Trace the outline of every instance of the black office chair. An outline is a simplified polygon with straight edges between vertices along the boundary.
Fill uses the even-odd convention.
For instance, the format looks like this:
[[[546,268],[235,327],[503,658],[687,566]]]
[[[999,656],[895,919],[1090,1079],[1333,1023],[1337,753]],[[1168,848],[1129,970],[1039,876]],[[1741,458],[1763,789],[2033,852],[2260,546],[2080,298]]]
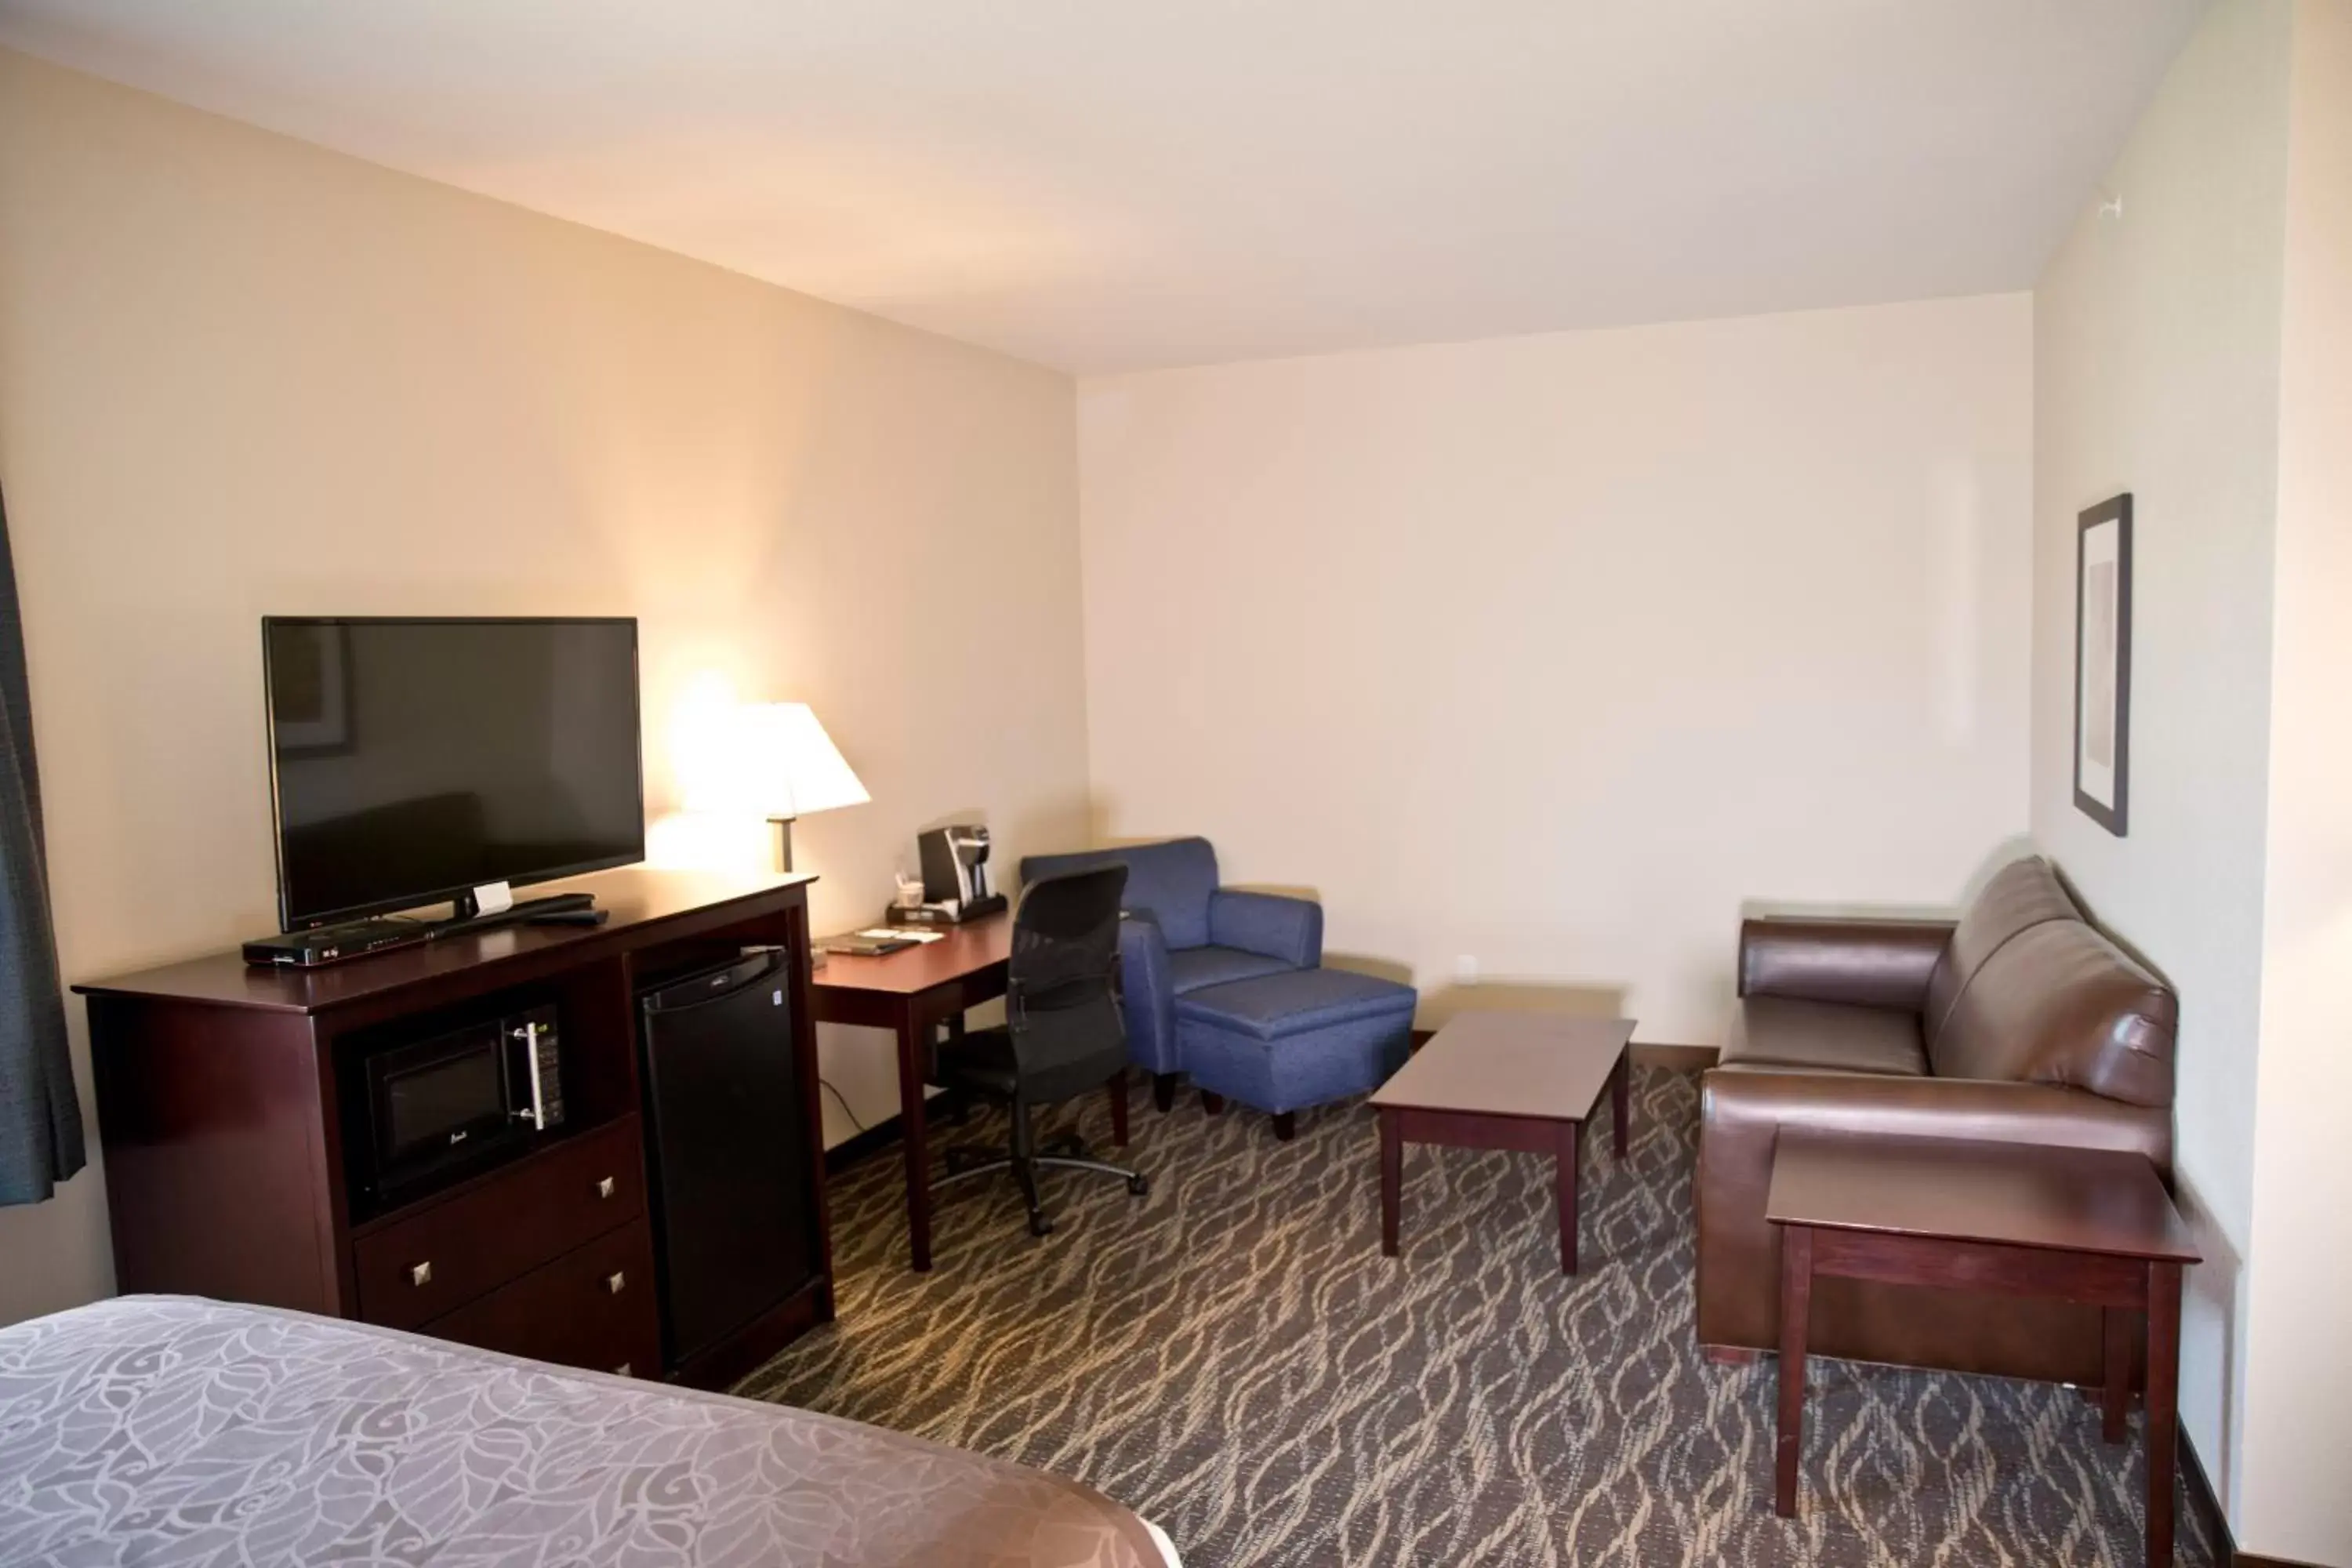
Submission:
[[[1011,1149],[950,1148],[946,1152],[950,1182],[1010,1169],[1026,1199],[1031,1232],[1042,1237],[1053,1228],[1039,1199],[1035,1170],[1040,1166],[1087,1171],[1120,1177],[1137,1196],[1150,1191],[1144,1174],[1098,1160],[1073,1132],[1037,1145],[1031,1108],[1055,1105],[1110,1084],[1115,1094],[1123,1092],[1128,1047],[1117,985],[1119,914],[1127,868],[1114,865],[1038,880],[1026,889],[1016,914],[1010,950],[1005,1026],[952,1038],[934,1047],[930,1081],[1011,1106]]]

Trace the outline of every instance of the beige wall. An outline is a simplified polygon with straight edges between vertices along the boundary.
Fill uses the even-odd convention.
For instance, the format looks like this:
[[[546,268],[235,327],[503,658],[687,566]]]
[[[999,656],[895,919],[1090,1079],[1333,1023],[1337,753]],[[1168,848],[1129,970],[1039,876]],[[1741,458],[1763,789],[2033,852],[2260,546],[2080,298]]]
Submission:
[[[2256,1066],[2261,1008],[2273,582],[2277,484],[2279,321],[2285,185],[2288,0],[2222,0],[2181,55],[2102,193],[2123,200],[2121,218],[2100,216],[2095,196],[2044,274],[2036,295],[2036,582],[2032,828],[2102,921],[2164,972],[2182,995],[2176,1117],[2179,1185],[2207,1258],[2189,1277],[2181,1371],[2183,1424],[2236,1518],[2244,1478],[2241,1457],[2248,1251],[2252,1238]],[[2078,511],[2125,489],[2135,496],[2129,837],[2116,839],[2072,805],[2075,521]]]
[[[1090,746],[1100,835],[1117,837],[1200,831],[1216,841],[1229,879],[1319,890],[1333,950],[1411,971],[1431,1020],[1471,997],[1628,1009],[1649,1041],[1715,1042],[1729,1004],[1737,921],[1749,900],[1900,907],[1947,904],[2025,819],[2032,312],[2022,295],[1467,343],[1085,381],[1078,394]],[[1481,990],[1455,988],[1463,956],[1476,961]]]
[[[918,826],[952,812],[984,811],[1010,855],[1076,842],[1087,823],[1071,384],[1066,378],[0,52],[0,454],[25,616],[61,958],[70,978],[223,945],[274,925],[257,618],[264,613],[612,613],[642,617],[651,801],[667,800],[669,720],[698,680],[730,679],[740,695],[813,702],[876,800],[803,823],[801,864],[825,875],[815,900],[821,930],[872,916]],[[44,1206],[0,1212],[0,1321],[94,1297],[110,1285],[100,1171],[91,1169]],[[879,1115],[889,1069],[832,1039],[829,1068]]]
[[[2252,1151],[2254,1205],[2249,1268],[2241,1543],[2251,1551],[2302,1562],[2352,1565],[2352,1500],[2345,1496],[2346,1455],[2352,1452],[2352,1345],[2343,1330],[2352,1298],[2352,1148],[2342,1113],[2352,1100],[2345,986],[2352,973],[2352,728],[2346,696],[2352,680],[2352,6],[2340,0],[2297,0],[2294,19],[2282,329],[2279,467],[2258,1125]]]

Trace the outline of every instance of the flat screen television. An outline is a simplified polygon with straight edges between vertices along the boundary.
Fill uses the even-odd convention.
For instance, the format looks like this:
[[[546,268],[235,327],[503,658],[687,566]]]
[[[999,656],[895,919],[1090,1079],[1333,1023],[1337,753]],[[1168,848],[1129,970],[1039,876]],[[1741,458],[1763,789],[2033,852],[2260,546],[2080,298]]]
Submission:
[[[463,898],[489,882],[527,883],[630,863],[645,855],[635,621],[625,618],[487,618],[264,617],[263,632],[281,927],[287,931]]]

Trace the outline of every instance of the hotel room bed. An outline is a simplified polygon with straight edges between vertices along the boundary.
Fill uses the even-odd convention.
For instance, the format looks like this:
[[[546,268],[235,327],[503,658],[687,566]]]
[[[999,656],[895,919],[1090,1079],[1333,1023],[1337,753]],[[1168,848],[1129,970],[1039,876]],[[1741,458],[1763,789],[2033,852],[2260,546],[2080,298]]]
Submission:
[[[1163,1535],[1091,1489],[1034,1470],[806,1411],[554,1367],[352,1322],[184,1298],[132,1296],[0,1330],[0,1563],[87,1568],[351,1563],[677,1565],[680,1568],[1177,1568]]]

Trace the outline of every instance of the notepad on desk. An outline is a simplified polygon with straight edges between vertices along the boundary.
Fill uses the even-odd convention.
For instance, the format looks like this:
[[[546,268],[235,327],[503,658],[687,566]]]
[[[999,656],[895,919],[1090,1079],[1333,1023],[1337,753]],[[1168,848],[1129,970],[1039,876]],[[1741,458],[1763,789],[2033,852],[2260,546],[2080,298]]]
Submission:
[[[825,939],[815,945],[824,952],[848,956],[881,956],[940,939],[941,933],[907,931],[895,928],[871,928]]]

